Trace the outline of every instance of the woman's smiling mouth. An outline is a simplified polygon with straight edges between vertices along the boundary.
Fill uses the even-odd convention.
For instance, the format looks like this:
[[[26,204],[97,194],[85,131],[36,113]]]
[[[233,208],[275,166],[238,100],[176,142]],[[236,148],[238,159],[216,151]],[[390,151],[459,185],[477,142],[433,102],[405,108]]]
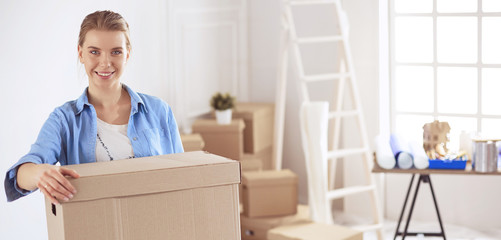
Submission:
[[[98,72],[96,71],[95,73],[100,76],[102,77],[106,77],[105,78],[110,76],[115,72]]]

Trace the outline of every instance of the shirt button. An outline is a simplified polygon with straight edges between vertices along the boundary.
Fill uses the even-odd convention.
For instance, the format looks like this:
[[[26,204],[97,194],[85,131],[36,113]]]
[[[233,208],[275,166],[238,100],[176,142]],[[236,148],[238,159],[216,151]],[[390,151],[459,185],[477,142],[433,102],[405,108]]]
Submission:
[[[133,140],[136,141],[137,141],[137,137],[134,137]]]

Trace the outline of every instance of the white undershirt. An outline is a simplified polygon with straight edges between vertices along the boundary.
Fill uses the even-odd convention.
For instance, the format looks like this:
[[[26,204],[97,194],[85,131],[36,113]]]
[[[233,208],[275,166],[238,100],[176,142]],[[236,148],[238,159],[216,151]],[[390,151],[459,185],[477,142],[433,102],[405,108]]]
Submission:
[[[128,124],[122,125],[115,125],[107,123],[97,118],[97,132],[98,136],[96,138],[96,161],[101,162],[110,161],[110,156],[115,160],[126,159],[134,157],[134,155],[131,143],[127,135]]]

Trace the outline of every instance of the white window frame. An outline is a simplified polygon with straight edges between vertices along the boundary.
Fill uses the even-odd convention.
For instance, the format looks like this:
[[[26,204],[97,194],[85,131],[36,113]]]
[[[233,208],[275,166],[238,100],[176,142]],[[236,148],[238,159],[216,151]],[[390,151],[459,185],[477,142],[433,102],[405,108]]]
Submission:
[[[431,13],[396,13],[394,5],[395,0],[381,0],[380,14],[384,14],[383,6],[387,6],[387,20],[383,17],[379,18],[383,27],[385,23],[388,29],[381,29],[380,33],[384,36],[386,32],[389,39],[384,39],[384,37],[380,37],[380,51],[389,50],[389,59],[384,59],[385,53],[381,52],[380,80],[385,80],[381,77],[389,76],[389,83],[383,81],[380,85],[382,89],[390,89],[390,99],[385,101],[381,101],[381,104],[389,104],[390,125],[389,129],[384,125],[380,126],[382,132],[396,131],[396,121],[398,115],[410,115],[431,116],[435,121],[441,117],[462,117],[475,118],[477,121],[477,132],[482,132],[482,119],[501,119],[501,115],[490,115],[482,113],[482,68],[501,68],[501,64],[482,64],[482,17],[501,17],[501,12],[482,12],[482,0],[477,0],[477,12],[467,13],[437,13],[437,0],[433,0],[433,9]],[[442,16],[474,16],[478,18],[477,25],[478,38],[477,41],[477,63],[472,64],[454,63],[439,63],[437,60],[437,18]],[[437,103],[438,95],[437,67],[471,67],[476,68],[478,77],[477,82],[477,112],[472,114],[447,113],[439,112]],[[433,61],[430,63],[400,63],[396,61],[395,50],[395,17],[400,16],[428,16],[433,18]],[[429,113],[415,112],[397,111],[395,101],[395,90],[396,86],[395,75],[395,70],[399,66],[428,66],[433,68],[434,100],[433,112]],[[379,100],[385,100],[381,96]],[[380,91],[381,95],[385,91]],[[381,105],[382,109],[386,109]]]

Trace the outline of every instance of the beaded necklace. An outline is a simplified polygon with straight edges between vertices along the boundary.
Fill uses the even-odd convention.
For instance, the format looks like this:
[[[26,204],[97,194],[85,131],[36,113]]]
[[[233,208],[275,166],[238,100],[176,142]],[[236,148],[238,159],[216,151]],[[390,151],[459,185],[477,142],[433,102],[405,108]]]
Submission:
[[[97,137],[104,149],[105,149],[110,160],[111,161],[115,160],[114,159],[112,155],[111,155],[109,150],[107,146],[104,143],[99,135],[99,134],[98,132]],[[126,158],[130,159],[135,158],[134,154],[133,156],[129,156]]]

